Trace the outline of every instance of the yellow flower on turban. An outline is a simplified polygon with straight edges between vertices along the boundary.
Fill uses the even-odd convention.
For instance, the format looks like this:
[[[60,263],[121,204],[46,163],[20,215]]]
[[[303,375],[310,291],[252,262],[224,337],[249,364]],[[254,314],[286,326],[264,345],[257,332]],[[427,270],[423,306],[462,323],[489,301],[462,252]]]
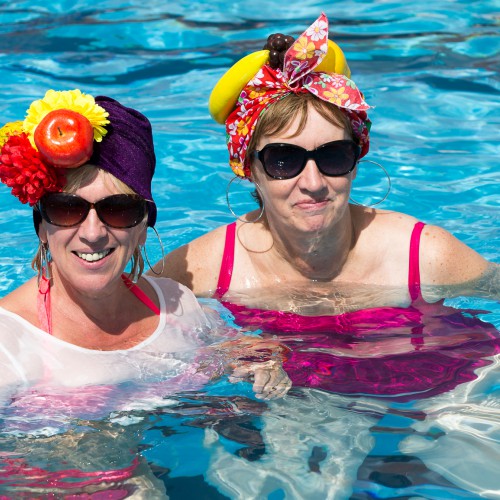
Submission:
[[[43,99],[37,100],[32,103],[29,108],[24,123],[24,130],[29,136],[32,143],[35,129],[38,125],[49,112],[59,109],[68,109],[79,113],[87,118],[93,127],[95,141],[101,142],[102,138],[107,133],[105,126],[110,122],[107,118],[108,114],[102,107],[96,104],[94,98],[90,95],[82,93],[79,89],[67,91],[60,91],[48,90]]]

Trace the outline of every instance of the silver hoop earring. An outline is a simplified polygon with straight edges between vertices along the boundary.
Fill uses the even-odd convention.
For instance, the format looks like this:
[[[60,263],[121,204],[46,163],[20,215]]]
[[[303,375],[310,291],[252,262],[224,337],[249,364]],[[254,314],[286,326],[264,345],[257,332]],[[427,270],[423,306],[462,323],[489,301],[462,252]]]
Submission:
[[[387,170],[380,164],[372,160],[371,160],[365,159],[367,160],[361,160],[357,163],[367,162],[372,163],[376,165],[382,169],[385,174],[387,178],[388,183],[388,187],[386,192],[383,198],[375,203],[365,205],[365,204],[360,203],[354,199],[350,195],[349,201],[355,205],[361,205],[369,207],[373,207],[378,205],[385,201],[389,195],[391,188],[392,184],[390,176]]]
[[[39,284],[42,279],[44,279],[50,282],[52,279],[52,275],[50,267],[51,260],[52,261],[49,248],[48,243],[44,243],[41,241],[39,241],[40,265],[40,267],[38,271],[38,275],[37,279]]]
[[[261,198],[262,202],[262,206],[260,212],[256,218],[252,220],[245,220],[238,216],[233,210],[231,206],[229,198],[229,193],[232,182],[233,183],[237,178],[240,182],[242,178],[238,176],[234,176],[229,182],[226,189],[226,200],[228,208],[232,215],[238,220],[244,223],[255,223],[259,221],[262,217],[264,213],[265,209],[264,203],[262,197]],[[254,182],[254,183],[258,189],[258,184]]]
[[[158,232],[154,226],[151,226],[152,229],[155,233],[160,245],[161,251],[161,259],[162,265],[161,270],[160,272],[156,272],[151,264],[147,254],[146,246],[145,244],[142,248],[145,260],[153,274],[159,276],[163,274],[165,266],[165,262],[164,260],[165,256],[164,247],[161,239]]]

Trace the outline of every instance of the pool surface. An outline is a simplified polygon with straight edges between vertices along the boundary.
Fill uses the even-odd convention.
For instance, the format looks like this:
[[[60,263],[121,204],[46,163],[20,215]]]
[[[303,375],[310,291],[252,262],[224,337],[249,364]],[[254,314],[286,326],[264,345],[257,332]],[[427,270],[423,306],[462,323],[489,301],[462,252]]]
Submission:
[[[255,399],[248,383],[229,384],[226,378],[213,381],[201,390],[186,386],[169,393],[161,383],[121,384],[112,390],[29,388],[0,409],[0,498],[168,498],[371,499],[375,498],[500,499],[500,356],[500,304],[485,300],[458,297],[427,311],[426,318],[410,310],[395,327],[390,317],[335,327],[338,334],[319,367],[309,367],[300,356],[319,345],[331,326],[313,324],[303,344],[290,332],[274,332],[295,345],[296,385],[285,399],[268,403]],[[212,121],[207,110],[208,94],[219,77],[241,54],[260,49],[270,32],[298,35],[324,10],[330,21],[330,35],[343,49],[355,80],[373,109],[370,159],[383,164],[392,178],[392,191],[380,208],[405,212],[427,223],[441,225],[492,262],[500,262],[500,141],[500,44],[498,3],[493,0],[437,0],[433,2],[345,1],[230,2],[100,1],[5,1],[0,8],[0,125],[23,118],[28,105],[50,88],[65,90],[76,88],[93,95],[109,95],[144,112],[152,120],[158,163],[152,191],[159,209],[157,227],[167,252],[234,218],[226,207],[225,187],[231,178],[222,126]],[[30,208],[22,205],[0,184],[0,292],[5,295],[33,275],[29,264],[37,246]],[[383,198],[387,185],[383,172],[361,165],[352,196],[363,204]],[[241,214],[255,206],[245,186],[232,190],[232,207]],[[343,363],[339,362],[349,345],[372,354]],[[233,325],[233,315],[212,299],[202,299]],[[147,253],[155,260],[162,254],[152,232]],[[332,382],[329,390],[319,389],[321,377]],[[256,333],[263,318],[253,317]],[[405,349],[396,341],[408,339]],[[399,350],[391,353],[391,339]]]

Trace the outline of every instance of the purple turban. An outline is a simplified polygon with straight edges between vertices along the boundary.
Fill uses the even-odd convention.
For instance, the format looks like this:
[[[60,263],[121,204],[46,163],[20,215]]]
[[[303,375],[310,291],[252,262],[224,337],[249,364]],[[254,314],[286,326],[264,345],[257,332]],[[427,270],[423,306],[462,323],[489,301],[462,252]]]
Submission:
[[[109,114],[108,118],[110,122],[106,127],[107,133],[100,143],[94,143],[94,152],[89,162],[110,173],[131,188],[138,194],[149,201],[148,206],[148,226],[154,226],[157,215],[157,209],[152,197],[151,186],[156,164],[151,123],[143,114],[134,109],[126,107],[110,97],[102,96],[97,96],[94,101],[105,109]]]
[[[88,162],[108,172],[123,182],[138,194],[148,201],[148,226],[154,227],[157,216],[157,208],[152,197],[151,186],[156,164],[151,124],[147,118],[137,110],[126,107],[110,97],[102,96],[97,96],[94,101],[107,111],[110,123],[106,125],[107,133],[100,143],[94,142],[93,155]],[[34,223],[37,234],[41,218],[40,213],[34,209],[33,214]]]

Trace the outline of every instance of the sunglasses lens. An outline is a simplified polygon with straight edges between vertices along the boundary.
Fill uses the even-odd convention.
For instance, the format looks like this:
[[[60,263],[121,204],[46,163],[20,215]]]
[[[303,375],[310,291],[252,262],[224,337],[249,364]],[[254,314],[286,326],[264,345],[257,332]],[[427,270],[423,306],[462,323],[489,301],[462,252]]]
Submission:
[[[138,225],[145,217],[147,210],[147,205],[145,200],[139,196],[133,195],[121,194],[119,195],[113,195],[100,200],[93,205],[100,220],[105,224],[114,228],[129,228]],[[62,227],[70,227],[75,226],[81,223],[86,219],[92,204],[79,196],[67,193],[51,193],[46,195],[41,199],[39,207],[42,218],[51,224]]]
[[[136,226],[144,219],[147,210],[146,201],[139,196],[123,194],[110,196],[99,201],[95,205],[99,218],[107,225],[114,228],[128,228]]]
[[[304,160],[304,150],[295,146],[286,144],[272,144],[263,148],[259,157],[267,174],[276,179],[289,179],[295,177],[300,173]]]
[[[352,170],[357,160],[359,147],[352,141],[345,140],[330,143],[318,148],[315,152],[315,160],[318,167],[323,174],[329,176],[341,176],[346,174]]]
[[[77,196],[65,193],[52,193],[43,197],[40,203],[40,209],[42,217],[51,224],[64,227],[70,227],[81,223],[87,215],[91,205],[83,199]]]
[[[359,156],[359,146],[354,142],[350,140],[338,140],[323,145],[312,151],[308,151],[298,146],[284,143],[280,144],[268,144],[257,154],[267,174],[271,177],[277,179],[290,179],[298,175],[306,164],[306,160],[310,158],[314,159],[321,173],[327,176],[343,176],[350,172],[354,167]]]

